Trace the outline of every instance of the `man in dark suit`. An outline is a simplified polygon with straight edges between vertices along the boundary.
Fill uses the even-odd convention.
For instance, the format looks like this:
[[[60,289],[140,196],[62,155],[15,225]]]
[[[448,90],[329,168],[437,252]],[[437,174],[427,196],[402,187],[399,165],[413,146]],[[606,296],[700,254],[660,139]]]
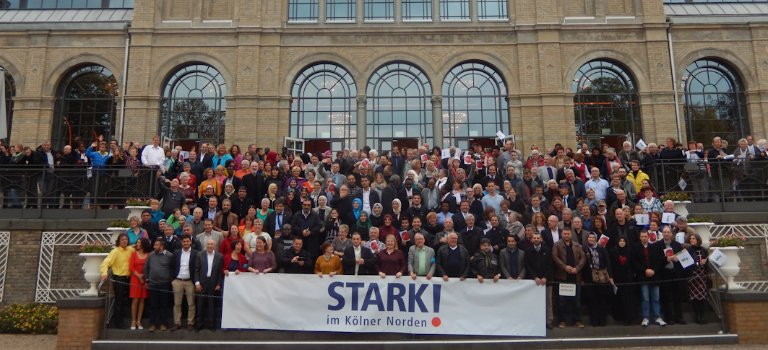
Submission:
[[[274,238],[275,230],[282,230],[283,224],[287,223],[291,223],[291,214],[285,211],[285,203],[283,198],[279,198],[279,199],[275,201],[274,208],[275,210],[267,216],[264,225],[264,230],[268,233]]]
[[[666,225],[662,231],[663,239],[653,244],[652,245],[652,251],[659,261],[659,256],[663,256],[663,263],[656,265],[655,275],[656,274],[660,283],[659,288],[662,310],[668,324],[686,324],[683,318],[682,309],[682,293],[688,282],[678,280],[684,276],[684,270],[675,255],[683,249],[682,245],[674,239],[671,227]]]
[[[196,331],[208,326],[212,331],[218,328],[216,324],[217,317],[216,314],[218,307],[217,297],[221,295],[221,290],[223,279],[223,257],[220,253],[216,251],[216,242],[213,240],[208,240],[205,244],[205,250],[197,254],[197,260],[194,267],[193,280],[198,295],[196,304],[197,306],[197,318]]]
[[[319,217],[319,215],[312,210],[312,202],[309,198],[302,201],[302,211],[295,213],[291,218],[291,234],[295,237],[302,237],[304,242],[304,247],[309,253],[311,259],[317,258],[320,254],[320,244],[322,239],[320,233],[322,226],[322,221]]]
[[[260,207],[261,201],[265,194],[264,177],[259,171],[257,162],[252,162],[250,166],[252,172],[242,177],[241,185],[246,188],[248,197],[255,206]]]
[[[452,216],[453,221],[456,232],[463,232],[467,226],[466,221],[466,216],[470,215],[469,210],[470,206],[468,200],[462,200],[459,206],[459,212]]]
[[[498,188],[503,188],[503,181],[504,181],[503,177],[497,174],[497,169],[496,165],[491,165],[487,167],[487,175],[481,178],[475,179],[475,184],[479,183],[484,187],[490,182],[494,182]]]
[[[367,176],[362,176],[360,179],[360,183],[361,189],[357,193],[356,198],[360,199],[363,203],[363,209],[370,214],[374,205],[381,202],[381,199],[377,191],[371,189],[370,186],[371,179]]]
[[[560,195],[561,195],[564,206],[572,210],[576,210],[576,198],[575,196],[570,194],[570,191],[568,185],[564,184],[560,184]]]
[[[470,214],[466,216],[466,228],[461,231],[461,239],[464,245],[468,252],[470,257],[479,251],[480,247],[480,241],[483,237],[483,231],[479,227],[475,226],[475,220],[474,215]]]
[[[558,225],[559,221],[556,215],[550,215],[547,220],[547,227],[541,233],[542,238],[546,246],[551,250],[555,243],[560,240],[561,234]]]
[[[392,175],[390,178],[389,185],[382,190],[381,201],[383,208],[383,213],[392,213],[392,201],[398,197],[399,190],[401,178],[397,175]]]
[[[203,150],[201,146],[201,152],[206,152],[202,154],[201,162],[204,169],[211,168],[212,168],[213,164],[213,158],[216,152],[216,146],[212,143],[207,145],[207,149]]]
[[[351,238],[352,244],[344,250],[342,260],[343,270],[346,275],[374,275],[376,271],[375,266],[376,258],[372,251],[362,245],[361,237],[359,233],[354,233]]]
[[[553,317],[552,300],[552,286],[546,284],[551,279],[553,260],[552,262],[551,250],[544,245],[541,234],[535,232],[532,237],[533,246],[529,250],[525,251],[524,260],[526,279],[534,280],[537,286],[546,286],[546,325],[548,329],[552,328]]]
[[[195,265],[199,251],[192,248],[193,242],[192,237],[186,234],[181,237],[181,249],[174,251],[173,280],[171,283],[174,297],[173,316],[174,326],[170,329],[173,331],[180,329],[181,325],[182,307],[183,298],[186,297],[188,308],[187,326],[189,330],[193,330],[195,318],[195,297],[194,284],[192,281],[192,276],[195,270]]]
[[[560,185],[565,185],[568,189],[570,196],[574,196],[575,199],[580,198],[584,198],[586,195],[586,191],[584,183],[577,175],[573,169],[568,169],[564,171],[565,177],[564,179],[560,181]]]

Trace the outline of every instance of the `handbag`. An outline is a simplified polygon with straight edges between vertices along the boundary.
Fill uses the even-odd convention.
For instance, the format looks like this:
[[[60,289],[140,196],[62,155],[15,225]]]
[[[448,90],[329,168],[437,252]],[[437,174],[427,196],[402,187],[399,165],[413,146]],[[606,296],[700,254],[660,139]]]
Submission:
[[[592,269],[591,271],[592,275],[592,279],[593,283],[600,284],[608,284],[609,282],[609,275],[607,269]]]

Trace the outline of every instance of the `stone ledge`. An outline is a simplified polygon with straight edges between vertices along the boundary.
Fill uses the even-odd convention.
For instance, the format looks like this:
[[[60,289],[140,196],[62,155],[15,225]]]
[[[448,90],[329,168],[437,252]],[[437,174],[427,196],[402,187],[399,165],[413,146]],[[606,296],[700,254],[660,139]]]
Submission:
[[[768,293],[764,293],[752,291],[729,291],[722,294],[722,298],[724,301],[739,302],[768,302]]]
[[[75,298],[63,299],[57,301],[56,306],[60,309],[100,309],[104,307],[106,298],[104,297],[73,297]]]

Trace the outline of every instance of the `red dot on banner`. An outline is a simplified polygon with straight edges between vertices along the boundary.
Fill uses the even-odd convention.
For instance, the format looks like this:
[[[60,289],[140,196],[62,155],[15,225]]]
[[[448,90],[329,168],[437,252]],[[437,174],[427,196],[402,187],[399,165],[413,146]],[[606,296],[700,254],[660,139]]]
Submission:
[[[432,320],[432,325],[435,327],[439,327],[441,324],[441,319],[438,317],[434,317]]]

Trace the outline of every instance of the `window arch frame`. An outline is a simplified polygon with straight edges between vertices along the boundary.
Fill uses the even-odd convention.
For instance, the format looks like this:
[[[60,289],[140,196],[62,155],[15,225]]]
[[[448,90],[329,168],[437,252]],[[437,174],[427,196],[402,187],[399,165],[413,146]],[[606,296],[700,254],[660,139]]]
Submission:
[[[495,138],[497,131],[502,131],[506,136],[510,134],[509,116],[508,91],[505,79],[496,67],[484,61],[473,60],[461,62],[453,66],[443,78],[441,86],[442,107],[443,147],[453,146],[466,147],[463,143],[471,139],[482,138]],[[483,87],[487,82],[492,82],[493,94],[469,95],[470,94],[458,95],[447,92],[454,92],[457,82],[472,72],[480,75],[486,80],[478,86]],[[469,109],[470,98],[480,98],[480,109]],[[479,111],[481,115],[480,121],[471,123],[469,111]],[[483,116],[485,111],[494,111],[495,121],[487,122]],[[480,125],[482,131],[474,136],[470,129],[470,124]],[[467,121],[457,122],[455,113],[466,112]],[[456,98],[466,99],[464,104],[467,108],[456,108]],[[458,135],[459,125],[464,125],[467,129],[466,135]],[[493,108],[485,108],[483,103],[491,101],[486,99],[495,99]],[[485,130],[486,125],[494,125],[493,131]],[[468,89],[477,87],[473,79],[473,86]]]
[[[734,66],[722,58],[709,56],[694,60],[686,66],[681,82],[683,94],[684,115],[686,126],[686,136],[691,140],[695,140],[706,144],[717,135],[735,145],[738,139],[745,137],[751,133],[751,129],[745,83],[740,73]],[[733,126],[732,131],[724,132],[723,128],[727,125],[713,125],[710,131],[705,131],[708,127],[694,124],[693,108],[709,108],[706,103],[702,106],[694,106],[692,101],[694,96],[699,96],[703,99],[710,95],[733,95],[730,107],[714,107],[721,110],[716,117],[722,116],[722,109],[732,109],[737,115],[728,117]],[[712,73],[720,74],[719,80],[725,79],[727,85],[731,88],[732,92],[724,92],[717,90],[713,92],[691,92],[691,82],[692,77],[702,85],[702,90],[711,85],[717,89],[717,84],[712,84]],[[699,77],[703,73],[706,77],[709,84],[705,84]],[[713,122],[717,119],[704,119],[705,125],[707,121]]]
[[[197,61],[191,61],[177,66],[169,72],[163,83],[160,102],[159,134],[176,140],[192,139],[203,142],[213,142],[217,144],[223,143],[225,139],[227,102],[227,82],[220,70],[208,63]],[[171,127],[173,114],[178,112],[179,103],[186,102],[191,103],[199,103],[195,107],[200,108],[204,105],[208,110],[190,110],[189,114],[197,114],[195,118],[201,118],[199,114],[208,113],[212,114],[204,117],[198,124],[188,123],[181,125],[189,128],[185,137],[181,137],[176,130],[177,126]],[[187,88],[186,97],[176,95],[182,87]],[[209,95],[204,95],[205,90],[209,85],[213,88]],[[192,93],[199,90],[199,96],[190,97]],[[198,82],[200,78],[204,79],[201,87]],[[211,130],[205,127],[211,125],[215,127]],[[194,80],[194,86],[187,85]],[[197,133],[192,132],[197,129]]]
[[[4,98],[6,111],[6,127],[7,135],[4,139],[7,141],[10,140],[12,130],[13,114],[13,110],[14,100],[16,93],[16,83],[11,72],[6,68],[0,65],[0,72],[2,72],[4,76],[5,87],[2,98]]]
[[[423,70],[416,65],[406,61],[392,61],[381,65],[369,77],[366,90],[366,118],[367,138],[372,147],[377,147],[381,149],[388,149],[386,142],[396,139],[417,139],[421,142],[433,145],[433,138],[432,87],[429,78]],[[418,91],[416,95],[410,94],[405,90],[411,86],[415,86]],[[412,125],[418,127],[418,135],[410,134]],[[382,95],[381,90],[390,86],[389,95]],[[404,102],[404,108],[394,108],[397,102]],[[381,106],[387,102],[392,108],[385,109]],[[395,92],[400,90],[404,91],[402,95],[394,96]],[[412,100],[418,108],[410,109]],[[390,79],[395,79],[397,86],[391,84]],[[407,84],[403,85],[403,79],[408,79]],[[419,118],[412,118],[413,114],[418,114]],[[382,132],[389,128],[390,133]],[[389,118],[384,117],[390,112]],[[395,116],[401,114],[400,118]],[[401,99],[405,101],[397,101]]]
[[[55,102],[51,135],[51,142],[53,149],[60,149],[67,144],[72,144],[78,136],[87,144],[98,136],[103,136],[104,140],[111,140],[115,135],[117,108],[117,98],[119,94],[119,87],[117,79],[110,69],[100,64],[87,62],[72,67],[63,75],[56,87]],[[100,79],[104,80],[106,90],[99,91],[102,96],[91,96],[79,98],[75,97],[68,97],[66,93],[72,93],[73,84],[80,79],[84,79],[93,74],[98,74]],[[99,112],[108,113],[109,117],[100,124],[96,119]],[[87,102],[92,107],[101,105],[102,110],[94,112],[88,111]],[[82,123],[82,117],[88,118],[91,114],[90,123]],[[75,111],[70,110],[79,105],[79,109]],[[80,118],[72,118],[76,114]],[[86,132],[90,127],[91,133]],[[80,90],[85,89],[81,85]],[[97,132],[97,128],[102,129]]]
[[[341,148],[357,149],[357,85],[351,72],[342,65],[331,61],[318,61],[303,67],[296,75],[291,86],[291,103],[289,125],[289,133],[290,137],[308,140],[329,140],[333,151],[337,151]],[[310,84],[315,87],[314,96],[305,96]],[[342,95],[334,96],[331,90],[337,86],[341,87]],[[322,102],[328,100],[327,109],[318,108]],[[324,89],[329,91],[328,96],[318,96]],[[304,129],[314,127],[314,134],[305,133],[310,129]],[[332,77],[330,83],[325,81],[326,77]],[[325,88],[318,88],[320,82]],[[327,120],[322,114],[327,112]],[[320,122],[321,118],[328,121]],[[313,79],[320,79],[323,81],[317,81]]]
[[[580,141],[586,142],[590,139],[607,136],[612,137],[620,137],[629,134],[635,139],[643,138],[642,110],[640,106],[640,97],[637,79],[631,69],[621,62],[610,58],[598,58],[586,62],[579,67],[574,74],[572,87],[574,108],[575,134]],[[618,100],[626,106],[616,106],[612,105],[608,107],[610,115],[605,121],[587,121],[585,115],[586,108],[580,107],[586,104],[595,105],[599,108],[606,103],[611,103],[611,101],[599,101],[603,98],[608,98],[612,96],[620,96]],[[625,90],[618,92],[583,93],[584,89],[594,85],[595,80],[608,77],[620,82]],[[614,110],[625,110],[626,119],[616,119]],[[594,123],[596,128],[595,132],[588,132],[588,123]],[[604,126],[611,126],[611,133],[603,133]],[[616,128],[616,122],[627,124],[622,128]]]

